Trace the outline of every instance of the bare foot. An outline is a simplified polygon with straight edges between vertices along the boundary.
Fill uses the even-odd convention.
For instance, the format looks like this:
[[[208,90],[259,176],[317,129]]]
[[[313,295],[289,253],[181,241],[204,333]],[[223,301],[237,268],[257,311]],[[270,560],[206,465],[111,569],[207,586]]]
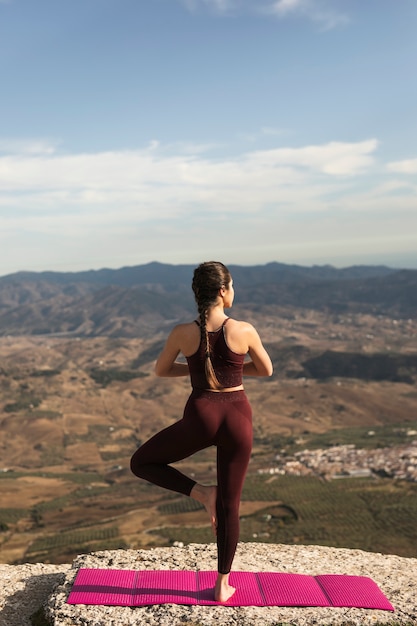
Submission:
[[[217,490],[217,486],[204,486],[197,483],[196,484],[189,495],[198,501],[203,504],[210,518],[210,521],[213,533],[215,536],[217,533],[217,515],[216,510]]]
[[[217,535],[217,514],[216,509],[217,493],[217,489],[216,485],[201,485],[197,482],[191,490],[190,496],[199,502],[204,505],[204,507],[209,515],[210,519],[211,528],[213,532],[213,535]]]
[[[236,588],[232,587],[228,583],[229,574],[219,574],[217,579],[215,588],[214,593],[215,600],[218,602],[224,603],[228,601],[236,591]]]

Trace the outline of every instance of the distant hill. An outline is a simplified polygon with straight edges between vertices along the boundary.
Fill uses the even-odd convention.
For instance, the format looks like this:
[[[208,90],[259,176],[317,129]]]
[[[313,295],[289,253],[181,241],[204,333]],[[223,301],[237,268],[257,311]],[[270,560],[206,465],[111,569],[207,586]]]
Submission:
[[[102,335],[132,337],[165,329],[167,323],[187,319],[196,311],[190,286],[194,265],[173,265],[154,262],[148,264],[118,269],[105,269],[80,272],[20,272],[0,278],[0,335],[30,335],[68,333],[84,336]],[[274,312],[277,307],[298,307],[326,311],[330,313],[361,312],[406,318],[415,316],[417,308],[417,270],[396,270],[383,266],[357,266],[341,269],[326,265],[307,267],[273,262],[265,265],[249,266],[230,265],[235,284],[237,306],[256,310],[257,314]]]
[[[67,285],[88,285],[97,287],[111,285],[116,285],[122,287],[132,287],[142,285],[161,285],[168,289],[179,285],[190,286],[194,265],[176,265],[152,262],[147,264],[117,269],[104,269],[75,272],[56,272],[52,271],[38,272],[23,271],[8,275],[0,278],[0,289],[5,285],[32,284],[44,283],[63,287]],[[371,278],[390,275],[399,271],[383,266],[356,266],[340,269],[335,268],[330,265],[308,267],[272,262],[264,265],[246,266],[230,265],[229,268],[235,280],[243,286],[248,286],[254,283],[285,283],[295,280],[303,279],[314,280],[347,280]]]

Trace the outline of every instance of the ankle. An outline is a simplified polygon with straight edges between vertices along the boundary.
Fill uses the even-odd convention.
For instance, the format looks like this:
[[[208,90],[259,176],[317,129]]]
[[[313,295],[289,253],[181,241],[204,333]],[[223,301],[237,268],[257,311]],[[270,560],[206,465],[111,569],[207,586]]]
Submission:
[[[206,495],[204,486],[198,483],[195,483],[190,493],[190,497],[202,503],[206,499]]]
[[[229,583],[229,577],[230,573],[225,574],[218,572],[218,578],[217,576],[216,586],[220,587],[223,586],[227,586]]]
[[[237,590],[229,585],[229,574],[218,573],[218,577],[216,583],[214,591],[214,597],[217,602],[227,602],[235,592]]]

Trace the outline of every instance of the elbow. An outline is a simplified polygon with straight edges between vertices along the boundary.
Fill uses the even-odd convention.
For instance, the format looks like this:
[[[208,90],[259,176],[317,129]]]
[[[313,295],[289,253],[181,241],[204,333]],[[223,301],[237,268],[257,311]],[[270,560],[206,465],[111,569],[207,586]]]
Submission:
[[[266,365],[261,366],[263,367],[258,367],[256,368],[257,374],[257,376],[264,377],[271,377],[273,373],[273,369],[272,365],[268,366]]]
[[[263,372],[263,376],[267,377],[271,377],[273,373],[273,366],[272,361],[268,361],[270,362],[264,364]]]
[[[157,377],[162,377],[166,376],[166,375],[160,364],[157,361],[154,368],[154,372]]]

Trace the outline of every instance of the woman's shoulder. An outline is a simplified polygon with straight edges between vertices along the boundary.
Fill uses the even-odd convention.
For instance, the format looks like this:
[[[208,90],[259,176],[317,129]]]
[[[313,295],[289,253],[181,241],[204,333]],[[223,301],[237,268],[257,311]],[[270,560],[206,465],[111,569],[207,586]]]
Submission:
[[[227,326],[228,330],[234,330],[242,332],[251,332],[255,330],[253,325],[250,323],[246,321],[241,320],[237,320],[233,318],[228,318],[227,322]]]
[[[168,341],[186,356],[192,354],[194,354],[198,347],[200,340],[200,331],[199,327],[195,321],[189,321],[191,322],[181,323],[173,327]]]
[[[181,323],[174,326],[171,331],[171,334],[178,335],[188,334],[190,332],[197,330],[199,331],[199,327],[197,322],[198,321],[194,320],[193,321]]]
[[[245,321],[229,318],[225,327],[226,341],[231,350],[239,354],[246,354],[254,342],[254,333],[256,332],[252,324]]]
[[[257,332],[254,326],[249,322],[241,320],[237,320],[230,318],[227,322],[226,331],[227,337],[233,338],[233,337],[242,339],[246,342],[251,343],[252,338],[256,336]]]

